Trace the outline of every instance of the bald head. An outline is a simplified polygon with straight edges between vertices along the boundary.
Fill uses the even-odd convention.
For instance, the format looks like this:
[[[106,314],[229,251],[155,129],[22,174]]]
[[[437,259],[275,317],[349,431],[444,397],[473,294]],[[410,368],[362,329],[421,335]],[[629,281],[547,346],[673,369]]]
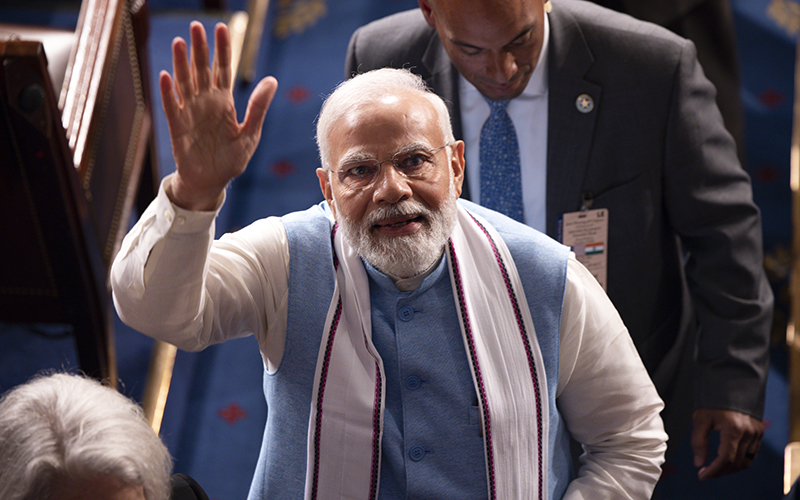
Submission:
[[[475,0],[467,2],[456,0],[419,0],[419,5],[429,25],[435,29],[451,60],[461,74],[486,97],[493,100],[508,100],[519,96],[524,90],[537,64],[543,43],[545,15],[544,0]]]

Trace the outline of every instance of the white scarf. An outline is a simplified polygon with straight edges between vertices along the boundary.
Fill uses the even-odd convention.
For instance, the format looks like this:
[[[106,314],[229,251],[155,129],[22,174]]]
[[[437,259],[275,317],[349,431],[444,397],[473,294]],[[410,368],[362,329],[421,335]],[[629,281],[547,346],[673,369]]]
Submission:
[[[543,499],[547,494],[548,395],[543,362],[521,281],[509,251],[499,234],[485,221],[458,205],[457,224],[445,250],[464,343],[479,401],[490,499]],[[333,244],[337,261],[335,288],[326,320],[316,368],[308,436],[306,499],[377,499],[379,486],[385,386],[383,363],[372,342],[371,314],[368,278],[362,262],[351,246],[344,243],[341,231],[336,231]]]

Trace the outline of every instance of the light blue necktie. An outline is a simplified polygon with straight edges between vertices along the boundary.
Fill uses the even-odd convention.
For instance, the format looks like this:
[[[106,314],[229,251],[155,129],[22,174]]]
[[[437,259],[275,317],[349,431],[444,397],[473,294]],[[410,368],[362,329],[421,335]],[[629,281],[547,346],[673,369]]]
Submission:
[[[509,101],[496,101],[485,99],[491,108],[491,114],[482,127],[480,139],[480,201],[483,206],[502,213],[523,223],[523,210],[520,165],[520,155],[516,132],[513,124],[506,111]]]

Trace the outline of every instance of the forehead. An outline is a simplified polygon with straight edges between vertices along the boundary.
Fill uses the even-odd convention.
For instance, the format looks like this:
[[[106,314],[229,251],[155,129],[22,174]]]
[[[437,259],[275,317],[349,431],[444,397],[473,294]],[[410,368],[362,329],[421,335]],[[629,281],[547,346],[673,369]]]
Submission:
[[[434,7],[437,29],[449,39],[458,43],[465,43],[482,47],[502,46],[516,38],[524,30],[532,26],[541,30],[544,0],[476,0],[464,2],[463,0],[437,0]]]
[[[414,92],[384,97],[378,100],[355,107],[344,115],[342,120],[334,126],[330,136],[331,150],[331,163],[336,165],[343,156],[354,153],[369,153],[377,157],[382,156],[404,145],[415,142],[431,147],[437,147],[444,139],[439,125],[437,112],[432,103],[422,95]]]

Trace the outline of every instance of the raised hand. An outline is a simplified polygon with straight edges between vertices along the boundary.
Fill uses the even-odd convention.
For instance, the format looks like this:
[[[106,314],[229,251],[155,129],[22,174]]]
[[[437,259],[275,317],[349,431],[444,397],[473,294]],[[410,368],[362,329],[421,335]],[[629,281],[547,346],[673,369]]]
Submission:
[[[265,115],[277,89],[277,81],[272,77],[266,77],[260,81],[250,96],[243,123],[238,123],[232,91],[231,44],[227,26],[221,23],[215,26],[215,50],[213,66],[209,67],[209,51],[204,26],[195,20],[190,26],[191,56],[185,41],[179,37],[172,42],[174,81],[167,71],[160,72],[159,83],[163,105],[169,128],[177,172],[168,191],[173,203],[190,210],[211,210],[216,206],[224,189],[233,178],[243,173],[259,142]]]

